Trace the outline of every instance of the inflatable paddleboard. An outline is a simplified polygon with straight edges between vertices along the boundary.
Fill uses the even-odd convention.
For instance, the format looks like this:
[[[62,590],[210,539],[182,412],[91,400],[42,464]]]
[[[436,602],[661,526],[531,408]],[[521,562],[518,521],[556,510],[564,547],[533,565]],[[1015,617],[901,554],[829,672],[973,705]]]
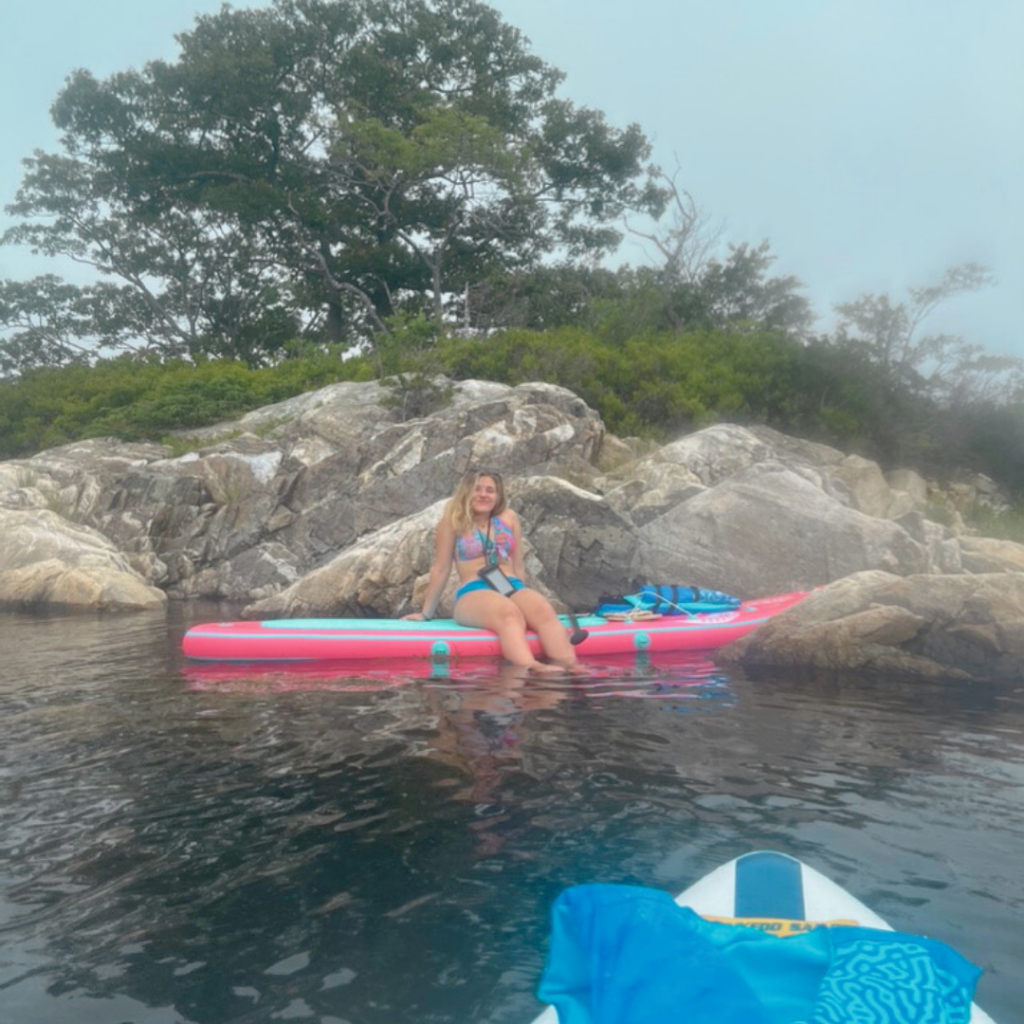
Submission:
[[[852,925],[892,932],[892,928],[884,919],[840,886],[809,866],[788,855],[769,851],[757,851],[740,857],[721,866],[702,878],[675,898],[676,905],[690,908],[706,919],[755,927],[781,937],[806,932],[822,923]],[[994,1024],[992,1017],[972,1002],[969,1024]],[[556,1008],[548,1007],[533,1024],[560,1024]]]
[[[438,660],[501,656],[497,635],[490,631],[462,626],[452,620],[415,621],[396,619],[286,619],[280,620],[205,623],[190,628],[182,640],[183,653],[190,659],[208,661],[280,661],[427,658]],[[581,657],[637,652],[710,651],[738,639],[807,596],[802,591],[745,602],[733,610],[618,622],[601,616],[581,616],[578,621],[588,635],[576,648]],[[535,655],[542,653],[535,633],[527,633]]]

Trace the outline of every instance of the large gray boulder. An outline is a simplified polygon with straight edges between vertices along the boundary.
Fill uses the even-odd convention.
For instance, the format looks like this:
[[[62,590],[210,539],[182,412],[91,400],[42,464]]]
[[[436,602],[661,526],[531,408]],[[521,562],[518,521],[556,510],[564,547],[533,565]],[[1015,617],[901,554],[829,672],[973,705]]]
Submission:
[[[820,472],[802,465],[788,466],[779,462],[761,462],[742,469],[638,528],[641,570],[646,577],[708,586],[749,597],[814,587],[861,570],[881,569],[903,575],[929,571],[928,547],[914,540],[899,524],[858,512],[832,494],[830,484]]]
[[[1024,677],[1024,575],[1008,573],[951,576],[935,575],[899,577],[882,571],[857,573],[828,585],[719,653],[722,660],[735,662],[748,669],[799,669],[852,671],[931,679],[966,679],[1020,682]]]
[[[526,564],[530,579],[535,582],[558,603],[575,610],[590,610],[602,593],[619,593],[642,575],[633,525],[599,495],[551,476],[542,476],[516,481],[511,490],[511,499],[524,524],[528,549]]]
[[[975,573],[1002,572],[1024,572],[1024,545],[1010,541],[992,538],[962,536],[957,539],[963,565],[967,571]]]
[[[717,424],[667,444],[641,462],[638,468],[642,472],[645,465],[667,464],[683,468],[704,486],[712,487],[740,471],[765,462],[775,462],[820,468],[837,465],[845,458],[840,451],[824,445],[789,437],[766,427],[751,428],[730,424]]]
[[[894,489],[881,470],[877,463],[857,455],[847,455],[830,469],[831,478],[842,482],[848,490],[854,507],[864,514],[881,518],[896,519],[905,514],[920,509],[912,492]]]
[[[929,486],[926,480],[913,470],[905,468],[899,468],[885,474],[885,480],[893,492],[901,497],[905,495],[913,509],[922,513],[927,507],[929,499]]]
[[[869,516],[896,519],[908,513],[926,509],[928,487],[918,475],[908,471],[886,477],[876,463],[856,455],[847,455],[827,445],[786,436],[770,428],[719,424],[678,439],[639,460],[627,471],[631,483],[643,483],[643,499],[637,502],[635,515],[650,519],[647,510],[657,504],[675,503],[698,492],[693,488],[712,488],[741,472],[756,466],[775,462],[812,478],[826,495]]]
[[[145,583],[107,539],[91,528],[72,522],[49,509],[17,510],[0,508],[0,607],[23,608],[44,606],[69,609],[135,610],[161,608],[166,604],[166,595],[160,590]]]
[[[164,445],[130,445],[107,438],[79,442],[0,466],[0,509],[49,509],[101,532],[145,580],[174,598],[260,599],[276,594],[365,538],[447,496],[466,467],[483,464],[514,476],[547,471],[584,480],[597,476],[594,466],[604,433],[600,418],[569,390],[541,383],[512,387],[473,380],[453,385],[450,403],[430,416],[404,421],[390,402],[390,392],[375,382],[337,384],[249,414],[240,420],[190,434],[198,449],[176,457]]]
[[[636,577],[635,543],[628,523],[618,516],[599,496],[551,476],[516,479],[509,484],[510,503],[529,526],[525,555],[528,582],[563,607],[583,610],[593,606],[596,594],[621,590],[623,581]],[[245,616],[262,618],[289,616],[390,616],[420,609],[434,554],[434,533],[446,502],[442,499],[424,510],[363,537],[327,564],[279,593],[246,607]],[[457,580],[453,571],[439,605],[439,615],[451,614]]]
[[[433,532],[445,503],[439,501],[419,513],[382,528],[357,541],[328,563],[280,592],[256,602],[246,608],[244,614],[253,618],[286,617],[363,617],[388,616],[398,612],[419,610],[422,604],[422,592],[434,556]],[[450,608],[454,582],[450,579],[443,603]]]
[[[376,417],[357,427],[352,421],[360,414],[348,404],[326,402],[281,433],[281,442],[291,454],[298,447],[307,458],[310,437],[331,442],[331,452],[306,465],[288,491],[287,506],[297,517],[279,531],[278,540],[299,554],[302,571],[321,565],[361,537],[449,495],[461,474],[470,466],[486,466],[516,477],[540,471],[594,476],[593,462],[604,432],[599,417],[578,398],[564,388],[532,383],[514,388],[482,382],[464,382],[455,386],[451,404],[424,418],[406,422],[392,422]],[[360,386],[374,389],[378,401],[387,401],[388,394],[374,384]]]

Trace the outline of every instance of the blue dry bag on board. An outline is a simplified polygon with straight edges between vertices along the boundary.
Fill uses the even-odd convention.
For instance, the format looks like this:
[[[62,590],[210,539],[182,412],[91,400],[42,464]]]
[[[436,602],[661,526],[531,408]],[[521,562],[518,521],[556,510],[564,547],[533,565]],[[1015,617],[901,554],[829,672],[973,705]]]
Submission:
[[[596,614],[623,613],[642,611],[668,616],[689,615],[700,613],[729,611],[740,607],[742,602],[740,598],[714,590],[690,586],[649,584],[641,586],[638,593],[617,597],[602,597]]]
[[[717,591],[704,588],[674,585],[656,585],[648,584],[640,587],[641,608],[667,615],[683,613],[679,609],[686,609],[694,605],[720,605],[724,608],[730,609],[739,607],[741,603],[740,598]]]

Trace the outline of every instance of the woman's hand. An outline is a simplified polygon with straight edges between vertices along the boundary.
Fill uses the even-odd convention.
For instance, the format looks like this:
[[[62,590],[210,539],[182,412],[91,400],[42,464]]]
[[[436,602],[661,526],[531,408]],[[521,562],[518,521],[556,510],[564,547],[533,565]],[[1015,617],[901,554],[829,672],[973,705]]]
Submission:
[[[427,621],[425,617],[422,612],[414,612],[401,616],[402,620]]]

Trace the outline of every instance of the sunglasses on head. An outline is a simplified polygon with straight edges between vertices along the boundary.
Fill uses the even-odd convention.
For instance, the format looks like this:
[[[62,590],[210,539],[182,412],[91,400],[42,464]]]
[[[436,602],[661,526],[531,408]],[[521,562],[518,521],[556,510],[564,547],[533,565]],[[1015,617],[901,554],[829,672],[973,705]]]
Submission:
[[[487,468],[481,468],[471,467],[466,471],[465,476],[467,478],[471,477],[475,479],[484,476],[488,476],[501,483],[502,479],[500,472]]]

